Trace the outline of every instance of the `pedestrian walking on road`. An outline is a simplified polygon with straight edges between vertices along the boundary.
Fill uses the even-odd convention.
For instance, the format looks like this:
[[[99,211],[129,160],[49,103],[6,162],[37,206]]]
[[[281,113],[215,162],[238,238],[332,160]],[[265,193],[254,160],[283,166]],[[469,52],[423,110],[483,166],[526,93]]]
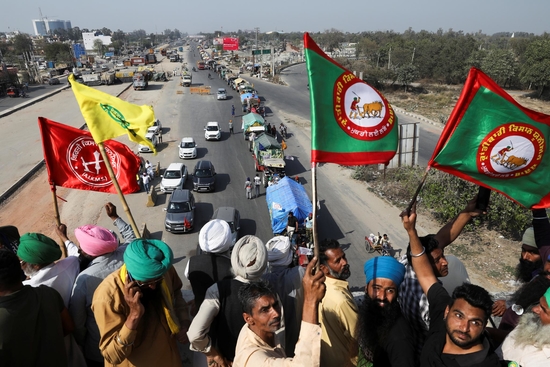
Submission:
[[[151,180],[154,178],[154,169],[152,164],[147,160],[146,159],[145,168],[147,173]]]
[[[150,188],[150,180],[151,180],[149,176],[146,172],[143,172],[142,177],[142,181],[145,192],[148,193]]]
[[[271,127],[271,135],[276,138],[277,136],[277,130],[275,125],[274,123]]]
[[[230,134],[233,134],[234,133],[233,128],[233,124],[232,120],[229,120],[229,130]]]
[[[246,195],[247,199],[252,199],[252,182],[251,182],[249,177],[248,176],[244,186],[246,191]]]
[[[255,198],[258,198],[260,195],[260,191],[261,179],[257,173],[256,176],[254,178],[255,194]]]
[[[235,115],[235,108],[233,104],[232,104],[231,109],[231,113],[233,118]]]

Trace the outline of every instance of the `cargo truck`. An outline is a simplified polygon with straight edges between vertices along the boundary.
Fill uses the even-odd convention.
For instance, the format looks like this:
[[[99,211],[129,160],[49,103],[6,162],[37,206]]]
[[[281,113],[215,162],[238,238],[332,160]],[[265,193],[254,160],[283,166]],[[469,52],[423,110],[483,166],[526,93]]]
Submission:
[[[186,74],[182,75],[182,86],[186,87],[190,87],[192,84],[192,76],[189,74]]]
[[[264,133],[263,134],[258,135],[253,142],[253,156],[255,163],[255,169],[264,173],[262,178],[262,182],[266,188],[267,186],[269,177],[276,173],[282,178],[285,174],[285,170],[284,151],[280,143],[273,137]]]
[[[139,72],[134,74],[133,79],[133,86],[134,90],[143,90],[147,88],[148,86],[148,81],[146,76],[142,73]]]
[[[248,141],[250,135],[253,131],[257,136],[261,133],[265,132],[265,121],[261,115],[254,113],[250,113],[242,116],[242,128],[244,140]],[[250,145],[250,150],[252,150],[252,145]]]
[[[85,85],[90,86],[98,86],[102,84],[101,78],[101,74],[97,73],[98,74],[84,74],[82,75],[82,79]]]

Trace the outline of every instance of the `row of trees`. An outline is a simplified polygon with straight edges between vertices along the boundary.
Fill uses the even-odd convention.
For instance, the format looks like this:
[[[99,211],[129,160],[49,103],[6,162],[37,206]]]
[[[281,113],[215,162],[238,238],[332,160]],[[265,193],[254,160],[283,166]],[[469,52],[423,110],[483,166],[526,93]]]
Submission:
[[[370,81],[391,80],[406,86],[415,81],[421,80],[449,84],[462,84],[472,66],[478,67],[504,87],[537,88],[541,96],[550,84],[550,34],[537,35],[521,32],[486,35],[479,31],[475,33],[467,33],[452,30],[432,32],[424,31],[416,32],[410,29],[401,34],[391,31],[379,32],[345,33],[333,29],[323,32],[310,34],[320,46],[328,52],[337,54],[344,44],[355,44],[355,59],[339,59],[345,66],[355,70],[363,70]],[[299,44],[303,38],[303,33],[288,33],[283,36],[294,44]]]
[[[141,29],[127,33],[119,29],[112,31],[105,27],[98,30],[81,29],[75,27],[67,30],[63,29],[57,29],[51,32],[50,36],[35,41],[34,43],[30,36],[25,34],[17,34],[7,42],[0,42],[0,51],[4,59],[3,61],[9,64],[19,64],[22,59],[22,55],[26,53],[33,53],[36,55],[42,55],[46,60],[53,61],[57,63],[68,63],[72,60],[70,45],[71,43],[82,42],[82,32],[95,32],[107,36],[111,36],[112,44],[107,46],[100,42],[94,45],[94,49],[102,54],[108,46],[114,48],[116,53],[128,52],[134,49],[145,49],[161,43],[168,42],[188,36],[177,29],[172,30],[166,29],[162,34],[146,33],[146,31]]]

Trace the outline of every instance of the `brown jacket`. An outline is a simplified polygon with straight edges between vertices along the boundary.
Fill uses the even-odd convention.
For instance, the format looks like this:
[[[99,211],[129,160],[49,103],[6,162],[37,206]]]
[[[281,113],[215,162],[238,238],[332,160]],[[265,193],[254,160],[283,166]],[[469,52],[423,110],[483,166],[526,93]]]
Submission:
[[[130,330],[124,325],[130,310],[124,299],[123,289],[124,285],[117,270],[106,278],[99,286],[93,295],[92,308],[100,333],[100,350],[105,359],[105,366],[151,366],[178,367],[182,365],[176,342],[175,336],[172,336],[163,311],[160,294],[156,303],[145,303],[145,314],[140,322],[137,330]],[[181,294],[182,283],[173,265],[164,276],[174,303],[174,310],[180,325],[189,325],[189,315],[187,305]],[[134,343],[126,347],[117,341],[117,335],[125,344]]]

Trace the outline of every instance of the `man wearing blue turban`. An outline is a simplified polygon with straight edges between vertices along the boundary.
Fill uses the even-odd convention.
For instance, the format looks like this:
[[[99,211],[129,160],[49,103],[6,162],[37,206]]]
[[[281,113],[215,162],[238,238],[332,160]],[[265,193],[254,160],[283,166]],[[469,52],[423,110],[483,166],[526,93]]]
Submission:
[[[100,350],[105,359],[105,366],[182,366],[176,342],[187,343],[186,333],[190,323],[187,305],[181,294],[182,283],[173,266],[173,253],[169,246],[162,241],[151,239],[137,239],[130,243],[124,253],[124,265],[106,278],[95,291],[92,303],[92,308],[100,333]]]
[[[386,256],[372,258],[364,264],[364,271],[366,278],[365,296],[359,312],[358,333],[358,343],[360,348],[358,365],[364,365],[366,360],[376,366],[415,366],[414,346],[411,331],[408,323],[402,315],[397,299],[398,289],[404,278],[405,272],[405,267],[392,257]]]

